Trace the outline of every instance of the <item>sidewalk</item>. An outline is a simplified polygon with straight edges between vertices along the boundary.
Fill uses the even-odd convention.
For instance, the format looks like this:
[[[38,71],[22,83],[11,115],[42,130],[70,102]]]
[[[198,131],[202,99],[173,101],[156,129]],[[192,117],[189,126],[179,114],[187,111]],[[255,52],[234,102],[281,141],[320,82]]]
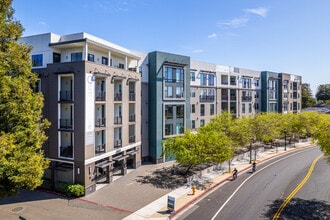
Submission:
[[[212,167],[202,171],[201,175],[198,175],[193,178],[192,182],[186,184],[186,185],[172,191],[126,217],[124,220],[165,220],[173,218],[181,212],[208,192],[232,177],[232,174],[227,172],[228,168],[228,163],[224,162],[221,171]],[[301,142],[295,143],[295,147],[288,147],[285,152],[283,146],[257,153],[256,163],[260,163],[295,149],[311,145],[311,142]],[[246,153],[238,156],[231,162],[231,170],[235,167],[239,170],[239,173],[243,173],[252,168],[250,163],[249,165],[249,153]],[[173,213],[168,212],[167,204],[168,196],[175,197],[175,208]],[[191,186],[193,182],[197,187],[195,194],[193,196]],[[202,185],[202,189],[197,186]]]

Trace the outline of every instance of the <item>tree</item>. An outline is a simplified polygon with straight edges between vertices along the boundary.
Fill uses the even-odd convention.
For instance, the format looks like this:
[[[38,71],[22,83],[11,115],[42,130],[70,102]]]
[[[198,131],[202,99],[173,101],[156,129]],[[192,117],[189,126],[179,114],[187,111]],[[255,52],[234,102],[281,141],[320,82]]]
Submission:
[[[48,162],[44,157],[43,151],[41,149],[42,145],[46,139],[45,130],[49,125],[48,120],[42,120],[43,97],[41,93],[34,93],[33,89],[37,81],[37,76],[31,72],[30,47],[17,42],[22,34],[23,28],[20,23],[13,18],[14,11],[11,6],[12,0],[0,0],[0,105],[0,197],[15,195],[20,188],[33,189],[42,184],[42,178],[44,171],[48,166]]]
[[[324,85],[319,85],[316,93],[316,99],[325,102],[328,100],[330,100],[330,84],[322,84]]]
[[[312,107],[312,106],[316,104],[316,100],[313,98],[311,88],[310,90],[310,85],[305,83],[303,83],[302,86],[302,108]]]

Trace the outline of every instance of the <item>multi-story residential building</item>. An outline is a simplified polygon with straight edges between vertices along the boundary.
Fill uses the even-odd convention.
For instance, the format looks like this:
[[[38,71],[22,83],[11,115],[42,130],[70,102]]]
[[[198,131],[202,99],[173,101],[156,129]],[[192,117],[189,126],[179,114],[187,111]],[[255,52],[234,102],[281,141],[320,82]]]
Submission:
[[[21,38],[21,42],[33,45],[32,56],[33,71],[39,75],[41,92],[44,94],[45,100],[44,116],[52,123],[47,131],[48,139],[43,147],[46,157],[51,161],[50,166],[45,173],[45,179],[53,187],[57,187],[60,182],[79,183],[85,186],[86,194],[95,191],[99,184],[111,182],[115,176],[126,174],[127,169],[140,167],[141,161],[141,137],[140,133],[141,123],[141,74],[137,72],[138,63],[140,58],[127,49],[111,43],[86,33],[81,33],[61,36],[51,33]]]
[[[289,113],[287,112],[296,113],[301,112],[301,88],[302,80],[301,76],[294,75],[285,73],[277,73],[266,71],[261,72],[262,88],[262,112],[272,112]]]
[[[126,175],[127,169],[140,167],[142,161],[150,161],[160,163],[174,159],[163,157],[163,139],[182,135],[186,129],[195,130],[205,125],[216,115],[224,111],[230,112],[234,117],[252,116],[260,112],[300,112],[301,104],[301,77],[296,75],[252,70],[197,61],[193,61],[187,56],[156,51],[148,53],[132,51],[86,33],[71,34],[62,36],[50,33],[21,38],[21,42],[33,45],[32,56],[33,71],[39,75],[40,81],[39,87],[45,98],[44,116],[53,124],[47,131],[48,139],[43,148],[46,156],[52,163],[45,173],[45,178],[53,188],[61,182],[79,183],[84,185],[86,194],[97,190],[101,183],[110,183],[115,177]]]

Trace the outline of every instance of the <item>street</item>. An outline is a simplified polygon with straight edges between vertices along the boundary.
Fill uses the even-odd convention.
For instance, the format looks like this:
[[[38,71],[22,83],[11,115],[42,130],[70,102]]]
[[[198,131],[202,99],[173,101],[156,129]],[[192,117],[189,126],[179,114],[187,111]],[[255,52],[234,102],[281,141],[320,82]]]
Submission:
[[[257,172],[253,173],[249,172],[239,174],[236,180],[227,182],[217,188],[212,192],[203,197],[200,201],[190,206],[190,208],[177,219],[235,219],[239,220],[250,219],[272,219],[274,215],[283,202],[294,189],[299,185],[306,175],[314,159],[323,153],[317,147],[313,147],[292,152],[261,164],[257,165]],[[330,219],[330,166],[326,162],[323,156],[316,164],[311,176],[283,210],[279,219]]]

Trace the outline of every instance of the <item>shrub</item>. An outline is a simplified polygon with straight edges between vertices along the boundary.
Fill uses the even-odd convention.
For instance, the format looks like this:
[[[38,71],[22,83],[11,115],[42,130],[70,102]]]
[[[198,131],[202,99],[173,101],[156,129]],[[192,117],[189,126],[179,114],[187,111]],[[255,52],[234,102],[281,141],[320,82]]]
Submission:
[[[59,191],[63,193],[68,196],[80,197],[84,195],[84,186],[83,186],[79,184],[64,183],[60,183],[59,187]]]

